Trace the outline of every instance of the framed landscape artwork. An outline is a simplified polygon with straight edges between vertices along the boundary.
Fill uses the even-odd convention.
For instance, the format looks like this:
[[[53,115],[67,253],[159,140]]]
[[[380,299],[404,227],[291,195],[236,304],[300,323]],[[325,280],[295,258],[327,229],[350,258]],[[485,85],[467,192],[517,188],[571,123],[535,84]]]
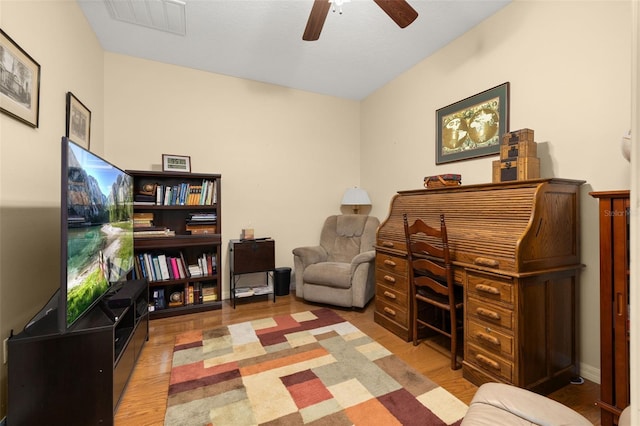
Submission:
[[[500,85],[437,110],[436,115],[436,164],[440,164],[470,159],[499,153],[499,149],[502,135],[509,130],[509,81]]]
[[[70,92],[68,92],[66,99],[66,136],[72,141],[88,150],[90,149],[90,138],[91,112],[85,105]]]
[[[37,128],[39,122],[40,65],[9,37],[5,32],[0,29],[0,111],[32,127]]]

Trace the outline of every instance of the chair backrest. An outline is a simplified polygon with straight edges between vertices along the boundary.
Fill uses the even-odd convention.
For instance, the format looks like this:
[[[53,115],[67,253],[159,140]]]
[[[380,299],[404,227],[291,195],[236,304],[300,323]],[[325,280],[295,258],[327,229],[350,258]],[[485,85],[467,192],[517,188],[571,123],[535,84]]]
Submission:
[[[440,214],[440,227],[436,228],[428,225],[420,219],[416,219],[413,224],[409,225],[406,212],[403,216],[406,242],[412,286],[419,287],[427,287],[435,292],[444,296],[448,296],[452,304],[454,299],[454,286],[444,214]]]
[[[326,219],[321,232],[320,245],[328,252],[328,261],[350,263],[353,258],[360,253],[374,249],[376,232],[379,225],[379,221],[376,217],[356,214],[345,214],[343,215],[334,215],[330,216]]]

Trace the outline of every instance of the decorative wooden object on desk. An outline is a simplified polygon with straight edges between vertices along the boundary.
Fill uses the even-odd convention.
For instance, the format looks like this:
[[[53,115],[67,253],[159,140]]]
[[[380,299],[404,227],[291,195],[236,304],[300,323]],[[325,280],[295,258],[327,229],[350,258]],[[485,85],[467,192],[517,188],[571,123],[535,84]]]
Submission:
[[[420,218],[429,223],[438,223],[440,213],[444,213],[447,226],[455,280],[465,286],[465,327],[463,376],[477,385],[491,381],[508,383],[545,393],[566,385],[576,372],[575,313],[575,290],[580,269],[579,206],[579,188],[584,181],[560,179],[537,179],[535,180],[402,191],[393,197],[388,218],[379,226],[376,245],[376,300],[375,321],[406,340],[413,334],[409,320],[411,307],[408,298],[407,263],[402,214],[407,213],[410,221]]]
[[[221,236],[222,230],[220,201],[221,175],[179,172],[135,171],[128,170],[134,179],[134,251],[136,258],[136,275],[149,280],[151,319],[217,309],[221,309],[221,281],[218,266],[221,256]]]
[[[589,194],[599,200],[600,246],[600,307],[601,381],[600,385],[601,399],[595,403],[601,408],[601,422],[603,426],[609,426],[617,423],[622,410],[630,404],[629,319],[629,225],[630,193],[627,189],[619,191],[593,192]]]

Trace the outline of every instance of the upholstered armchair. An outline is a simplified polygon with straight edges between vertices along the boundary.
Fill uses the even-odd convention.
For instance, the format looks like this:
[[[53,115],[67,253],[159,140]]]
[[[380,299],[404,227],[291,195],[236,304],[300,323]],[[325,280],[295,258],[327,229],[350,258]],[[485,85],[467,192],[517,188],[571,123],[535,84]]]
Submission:
[[[297,296],[309,301],[345,307],[363,308],[375,295],[375,253],[374,246],[379,220],[372,216],[347,214],[345,215],[334,215],[327,218],[322,228],[319,245],[295,248],[293,252],[294,260],[295,291]]]

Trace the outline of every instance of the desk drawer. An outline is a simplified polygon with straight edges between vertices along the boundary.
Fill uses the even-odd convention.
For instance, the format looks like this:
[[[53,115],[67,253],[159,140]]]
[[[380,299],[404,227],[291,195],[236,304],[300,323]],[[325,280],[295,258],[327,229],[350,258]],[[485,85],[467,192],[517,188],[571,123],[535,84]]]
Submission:
[[[404,276],[408,276],[408,263],[406,259],[385,254],[377,253],[375,262],[376,268],[382,271],[389,272],[400,275]]]
[[[475,271],[467,270],[467,293],[474,296],[485,299],[509,304],[513,305],[514,299],[514,287],[513,278],[494,274],[486,274]]]
[[[513,311],[485,301],[471,297],[467,297],[466,316],[469,318],[481,322],[494,327],[500,327],[513,332],[514,316]]]
[[[514,355],[514,341],[513,337],[487,325],[470,320],[466,324],[467,326],[465,331],[466,337],[466,342],[471,343],[488,351],[499,356],[512,360]]]
[[[394,321],[403,327],[408,328],[408,315],[406,307],[401,307],[384,299],[376,297],[375,301],[376,311],[385,317],[390,319]]]
[[[376,269],[376,286],[383,285],[392,288],[401,293],[407,294],[408,290],[408,277],[379,269]]]
[[[382,300],[388,303],[395,304],[405,309],[409,303],[408,296],[408,292],[399,291],[392,287],[388,287],[379,283],[376,286],[376,292],[375,296],[377,300]]]
[[[493,375],[498,376],[510,383],[513,383],[513,363],[468,342],[466,345],[465,357],[465,361],[473,364],[485,371]]]

